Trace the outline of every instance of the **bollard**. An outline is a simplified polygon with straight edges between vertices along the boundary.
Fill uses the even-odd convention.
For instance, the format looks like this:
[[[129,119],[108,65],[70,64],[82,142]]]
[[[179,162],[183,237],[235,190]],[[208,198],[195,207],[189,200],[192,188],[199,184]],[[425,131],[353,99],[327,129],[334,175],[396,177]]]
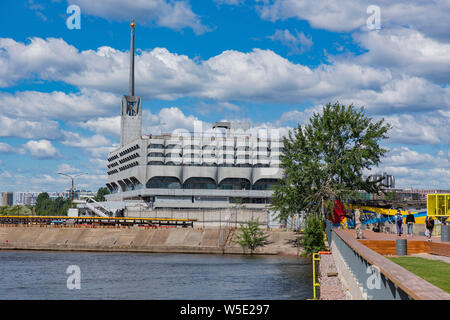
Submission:
[[[397,240],[396,241],[396,255],[399,256],[407,255],[407,240],[405,239],[399,239]]]
[[[441,228],[441,241],[444,242],[450,242],[450,225],[442,225]]]

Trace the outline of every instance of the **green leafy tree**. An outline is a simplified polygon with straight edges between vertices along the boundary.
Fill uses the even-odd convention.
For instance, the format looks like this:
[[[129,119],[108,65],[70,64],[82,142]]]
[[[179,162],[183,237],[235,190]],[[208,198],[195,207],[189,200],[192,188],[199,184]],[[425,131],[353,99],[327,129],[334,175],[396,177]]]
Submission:
[[[63,198],[64,197],[59,197],[54,200],[50,199],[49,194],[45,192],[39,194],[36,201],[35,209],[36,215],[67,215],[68,210],[71,206],[71,200]]]
[[[68,211],[68,210],[71,206],[71,201],[72,200],[61,197],[59,197],[54,200],[53,201],[53,210],[49,213],[52,215],[57,215],[61,216],[63,215],[67,215]]]
[[[49,196],[47,192],[44,192],[39,194],[37,198],[35,207],[37,216],[38,215],[49,215],[53,210],[53,203]]]
[[[378,165],[387,151],[379,145],[380,139],[387,139],[391,126],[382,119],[375,122],[364,114],[364,108],[357,109],[352,105],[347,106],[337,103],[327,105],[322,109],[322,113],[315,113],[304,127],[300,125],[289,132],[289,136],[282,139],[284,144],[280,167],[284,169],[284,174],[275,190],[272,205],[273,209],[279,211],[279,218],[284,219],[301,211],[317,214],[324,202],[336,200],[350,199],[357,196],[355,191],[364,190],[370,193],[378,191],[377,181],[370,181],[361,175],[364,170]]]
[[[397,193],[395,190],[390,192],[385,192],[384,196],[385,200],[393,201],[397,200]]]
[[[304,249],[303,255],[307,256],[311,256],[312,254],[326,249],[324,241],[324,235],[322,227],[322,220],[316,215],[309,215],[306,220],[306,224],[305,228],[304,233],[301,239],[303,249]]]
[[[257,247],[264,245],[268,237],[268,236],[264,231],[259,228],[259,219],[254,220],[253,218],[247,222],[247,226],[241,223],[241,234],[237,234],[236,238],[236,242],[243,247],[246,247],[250,249],[252,255],[254,251]]]
[[[106,200],[105,197],[105,195],[111,194],[108,188],[106,187],[100,187],[97,192],[97,194],[94,198],[95,201],[101,202]]]

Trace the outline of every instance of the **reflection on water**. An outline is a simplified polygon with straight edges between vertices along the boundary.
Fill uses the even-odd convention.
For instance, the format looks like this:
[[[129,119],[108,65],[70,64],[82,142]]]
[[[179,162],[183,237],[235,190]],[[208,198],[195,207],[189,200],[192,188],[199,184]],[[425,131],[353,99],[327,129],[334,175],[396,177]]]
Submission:
[[[181,299],[259,299],[263,300],[276,299],[306,299],[312,297],[312,267],[308,259],[293,257],[225,255],[137,253],[108,253],[21,251],[0,251],[0,299],[149,299],[153,300],[166,299],[170,300]],[[71,290],[67,289],[67,280],[71,275],[65,273],[68,265],[78,265],[81,271],[80,290]]]

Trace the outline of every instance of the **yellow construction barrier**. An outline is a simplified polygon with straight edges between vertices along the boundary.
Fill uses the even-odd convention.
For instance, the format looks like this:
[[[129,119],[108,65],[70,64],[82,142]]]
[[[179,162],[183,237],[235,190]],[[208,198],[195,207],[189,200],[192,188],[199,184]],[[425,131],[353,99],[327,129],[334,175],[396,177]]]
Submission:
[[[450,215],[450,194],[427,194],[427,214],[430,216],[445,217],[449,217]]]

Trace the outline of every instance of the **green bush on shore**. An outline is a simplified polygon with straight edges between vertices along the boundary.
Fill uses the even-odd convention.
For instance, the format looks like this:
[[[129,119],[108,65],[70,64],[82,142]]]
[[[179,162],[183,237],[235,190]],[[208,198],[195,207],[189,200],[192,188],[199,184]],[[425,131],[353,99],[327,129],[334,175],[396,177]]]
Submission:
[[[24,216],[33,214],[33,206],[23,205],[14,205],[12,206],[0,206],[0,214],[3,215],[24,215]]]
[[[319,251],[322,251],[326,249],[324,239],[324,234],[322,226],[322,221],[317,215],[311,214],[306,218],[306,225],[302,239],[302,244],[304,251],[303,256],[311,256]]]

